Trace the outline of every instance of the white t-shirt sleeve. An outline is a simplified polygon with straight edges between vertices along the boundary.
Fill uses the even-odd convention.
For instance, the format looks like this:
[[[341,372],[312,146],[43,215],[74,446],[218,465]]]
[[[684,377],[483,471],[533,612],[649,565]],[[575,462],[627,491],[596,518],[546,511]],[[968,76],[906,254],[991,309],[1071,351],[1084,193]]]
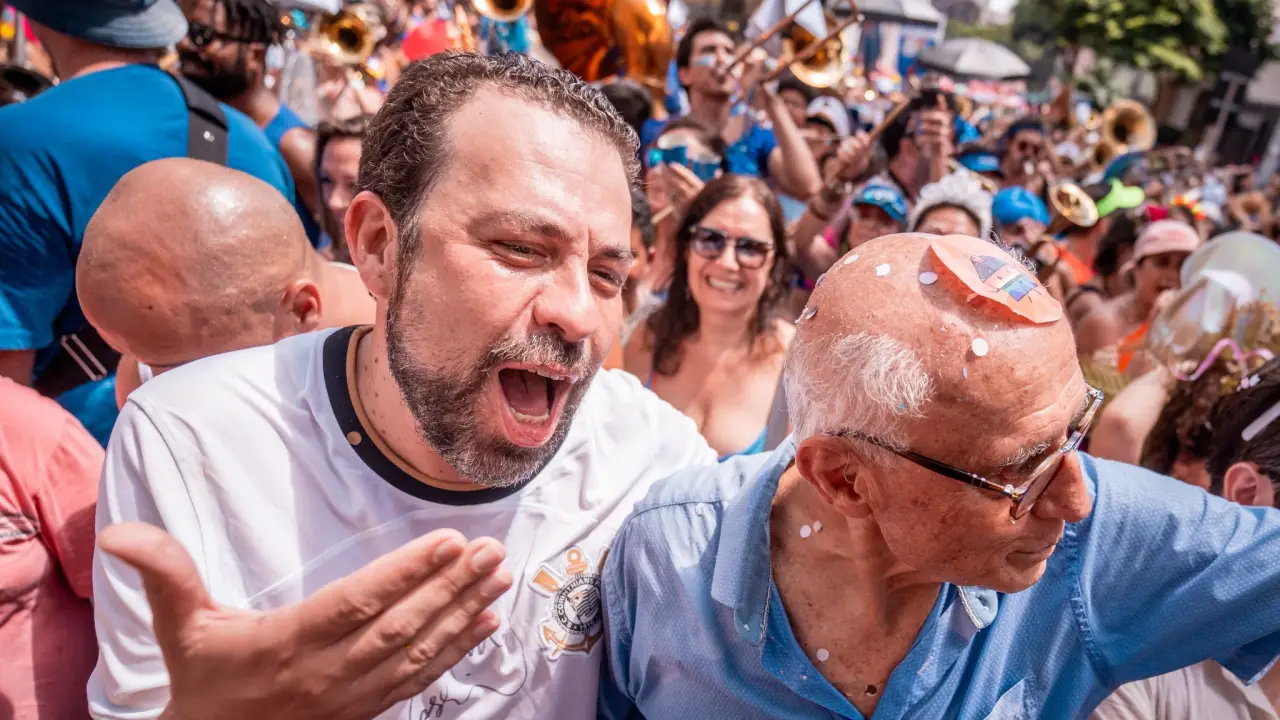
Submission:
[[[87,687],[91,715],[100,720],[136,720],[159,717],[169,701],[169,677],[152,629],[152,616],[140,575],[125,563],[99,551],[94,556],[93,579],[94,609],[100,656]],[[188,550],[206,581],[198,521],[180,468],[164,436],[139,404],[130,400],[122,410],[109,443],[100,486],[96,520],[97,531],[109,525],[127,521],[142,522],[164,528]]]
[[[604,381],[611,383],[613,394],[609,401],[617,406],[606,411],[614,414],[613,420],[625,418],[626,423],[610,423],[613,432],[622,433],[647,432],[652,439],[652,460],[656,480],[688,467],[715,464],[719,457],[700,433],[694,421],[641,384],[636,377],[622,370],[600,371]],[[618,414],[616,407],[627,407],[629,412]],[[637,425],[636,418],[643,418],[643,424]]]

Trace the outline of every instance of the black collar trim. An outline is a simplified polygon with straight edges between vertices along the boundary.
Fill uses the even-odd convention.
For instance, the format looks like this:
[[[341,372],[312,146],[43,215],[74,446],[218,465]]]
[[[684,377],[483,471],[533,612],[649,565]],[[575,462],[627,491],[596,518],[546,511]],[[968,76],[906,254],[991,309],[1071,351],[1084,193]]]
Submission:
[[[327,392],[336,422],[355,453],[368,467],[388,483],[400,491],[419,499],[438,504],[460,506],[486,504],[506,498],[520,491],[529,481],[508,487],[463,491],[447,490],[430,484],[419,474],[381,448],[371,429],[366,428],[352,399],[353,385],[352,371],[358,338],[363,334],[364,326],[350,326],[334,332],[325,340],[323,350],[323,371]]]

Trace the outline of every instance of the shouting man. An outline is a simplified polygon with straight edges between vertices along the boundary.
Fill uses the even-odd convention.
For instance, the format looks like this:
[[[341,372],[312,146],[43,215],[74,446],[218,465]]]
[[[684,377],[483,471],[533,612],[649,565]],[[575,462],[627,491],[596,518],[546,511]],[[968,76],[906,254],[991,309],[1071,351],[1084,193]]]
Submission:
[[[99,506],[100,545],[93,586],[102,656],[88,691],[98,718],[381,718],[594,718],[601,657],[600,573],[613,532],[654,478],[716,458],[691,422],[623,372],[596,373],[622,326],[622,291],[631,264],[629,184],[635,176],[636,136],[598,92],[570,74],[517,55],[494,56],[440,54],[408,67],[366,135],[357,190],[344,224],[354,263],[377,302],[374,326],[302,334],[275,344],[199,360],[156,378],[131,395],[108,451]]]
[[[656,486],[617,535],[604,580],[611,677],[602,694],[605,717],[698,718],[1080,718],[1119,684],[1214,658],[1247,682],[1263,674],[1280,650],[1280,510],[1245,508],[1131,466],[1098,460],[1076,452],[1103,397],[1082,379],[1070,329],[1060,306],[1012,258],[984,240],[959,236],[891,235],[869,242],[828,271],[802,316],[783,376],[795,437],[769,456],[756,456],[678,475]],[[973,272],[974,261],[1004,267],[995,274]]]

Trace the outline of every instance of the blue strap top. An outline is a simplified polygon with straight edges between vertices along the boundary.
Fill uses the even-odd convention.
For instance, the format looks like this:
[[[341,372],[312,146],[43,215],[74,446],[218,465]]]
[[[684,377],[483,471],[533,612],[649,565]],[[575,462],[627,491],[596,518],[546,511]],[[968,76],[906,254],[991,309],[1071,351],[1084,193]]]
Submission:
[[[294,111],[282,103],[278,112],[266,126],[263,131],[272,145],[278,150],[283,137],[289,130],[299,127],[309,127]],[[315,218],[295,190],[295,196],[291,201],[302,222],[308,238],[312,246],[322,250],[326,245],[324,236]]]

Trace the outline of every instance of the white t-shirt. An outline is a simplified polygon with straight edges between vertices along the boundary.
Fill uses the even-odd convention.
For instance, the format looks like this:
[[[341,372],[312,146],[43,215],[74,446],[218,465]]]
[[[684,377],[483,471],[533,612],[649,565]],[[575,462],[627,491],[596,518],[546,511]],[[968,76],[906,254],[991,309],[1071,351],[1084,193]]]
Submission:
[[[1277,720],[1277,713],[1258,685],[1248,686],[1217,662],[1205,661],[1167,674],[1123,685],[1100,705],[1091,716],[1092,720]]]
[[[454,528],[471,538],[488,535],[505,542],[514,585],[494,606],[504,620],[498,632],[420,696],[379,716],[386,719],[451,718],[594,718],[602,651],[598,581],[601,562],[618,526],[652,482],[690,465],[715,463],[716,456],[689,419],[645,389],[629,373],[605,371],[595,377],[556,456],[538,476],[522,487],[457,493],[426,485],[366,431],[349,386],[357,329],[302,334],[279,343],[204,359],[157,377],[130,396],[109,444],[98,508],[97,526],[138,519],[164,528],[189,550],[214,600],[233,607],[265,610],[292,604],[413,539],[438,528]],[[154,718],[167,704],[170,685],[139,576],[121,562],[99,554],[94,567],[94,600],[101,655],[87,691],[96,718]]]

